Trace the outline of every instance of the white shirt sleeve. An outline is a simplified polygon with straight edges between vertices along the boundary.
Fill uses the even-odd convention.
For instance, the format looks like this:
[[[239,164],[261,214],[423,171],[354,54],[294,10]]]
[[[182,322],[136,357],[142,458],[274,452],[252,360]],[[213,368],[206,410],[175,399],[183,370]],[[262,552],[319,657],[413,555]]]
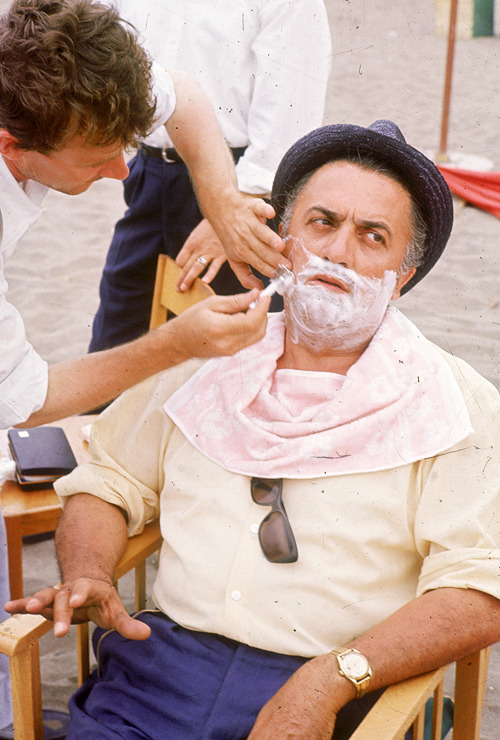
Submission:
[[[0,345],[2,349],[0,356],[0,428],[8,428],[26,420],[34,412],[43,406],[47,394],[48,382],[48,365],[35,351],[31,344],[27,341],[23,322],[19,312],[6,299],[7,284],[0,269]]]
[[[239,161],[236,168],[240,190],[253,194],[270,192],[275,171],[283,155],[292,144],[306,133],[323,124],[326,93],[331,64],[331,41],[327,14],[322,0],[276,0],[272,3],[268,0],[260,5],[260,31],[253,43],[253,51],[256,61],[255,82],[248,114],[248,135],[249,145],[244,155]]]
[[[165,69],[155,62],[153,62],[152,70],[153,74],[153,93],[156,99],[156,113],[152,131],[157,129],[165,124],[173,113],[176,106],[176,98],[173,80]]]

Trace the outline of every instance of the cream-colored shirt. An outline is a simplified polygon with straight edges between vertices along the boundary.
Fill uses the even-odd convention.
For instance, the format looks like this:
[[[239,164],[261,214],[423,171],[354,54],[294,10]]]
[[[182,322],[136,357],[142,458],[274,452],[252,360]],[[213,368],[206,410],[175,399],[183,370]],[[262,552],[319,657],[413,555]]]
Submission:
[[[186,628],[217,633],[262,649],[310,657],[341,646],[379,622],[415,596],[439,587],[473,588],[500,597],[500,456],[499,393],[464,362],[443,353],[459,384],[475,431],[466,440],[441,455],[395,469],[334,477],[284,481],[283,498],[300,554],[295,564],[272,564],[265,559],[258,541],[258,526],[271,509],[252,503],[249,477],[229,472],[196,450],[161,409],[164,401],[201,364],[194,360],[157,376],[125,393],[95,424],[91,446],[96,462],[79,468],[55,485],[60,498],[85,491],[118,505],[126,511],[130,536],[140,532],[146,521],[159,514],[164,541],[153,595],[157,606]]]

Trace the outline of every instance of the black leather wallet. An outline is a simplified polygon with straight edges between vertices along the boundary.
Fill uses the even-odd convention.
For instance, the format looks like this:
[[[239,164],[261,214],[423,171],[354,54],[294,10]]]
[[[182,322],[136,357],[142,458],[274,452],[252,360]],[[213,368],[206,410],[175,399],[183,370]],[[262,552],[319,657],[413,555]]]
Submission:
[[[30,429],[10,429],[7,434],[12,457],[16,464],[16,473],[19,484],[24,488],[32,488],[49,487],[54,480],[70,472],[78,465],[63,429],[59,427],[43,426]]]

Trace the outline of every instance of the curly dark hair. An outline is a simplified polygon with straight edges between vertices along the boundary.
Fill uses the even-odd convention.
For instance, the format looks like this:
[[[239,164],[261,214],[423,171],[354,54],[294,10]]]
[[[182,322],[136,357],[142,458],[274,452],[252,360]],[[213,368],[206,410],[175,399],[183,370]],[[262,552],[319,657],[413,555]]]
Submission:
[[[8,12],[0,18],[0,125],[17,138],[20,148],[47,154],[62,147],[75,134],[83,135],[91,144],[108,145],[119,141],[125,148],[147,134],[152,125],[156,106],[152,91],[151,60],[138,42],[136,30],[120,19],[117,10],[91,0],[15,0]]]

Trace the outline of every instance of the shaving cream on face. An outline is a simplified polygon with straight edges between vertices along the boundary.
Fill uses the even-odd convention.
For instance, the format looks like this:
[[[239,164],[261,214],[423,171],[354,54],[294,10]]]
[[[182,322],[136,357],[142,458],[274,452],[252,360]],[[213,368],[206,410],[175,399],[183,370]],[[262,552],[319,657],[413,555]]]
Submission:
[[[284,295],[287,328],[292,342],[306,346],[314,353],[321,354],[330,351],[350,351],[368,344],[376,332],[381,323],[396,285],[397,277],[395,271],[386,271],[382,278],[371,278],[361,275],[341,265],[330,262],[310,253],[301,244],[296,246],[308,257],[305,265],[297,275],[294,283],[286,287]],[[307,282],[319,274],[340,280],[347,287],[347,292],[334,292],[323,286]]]

